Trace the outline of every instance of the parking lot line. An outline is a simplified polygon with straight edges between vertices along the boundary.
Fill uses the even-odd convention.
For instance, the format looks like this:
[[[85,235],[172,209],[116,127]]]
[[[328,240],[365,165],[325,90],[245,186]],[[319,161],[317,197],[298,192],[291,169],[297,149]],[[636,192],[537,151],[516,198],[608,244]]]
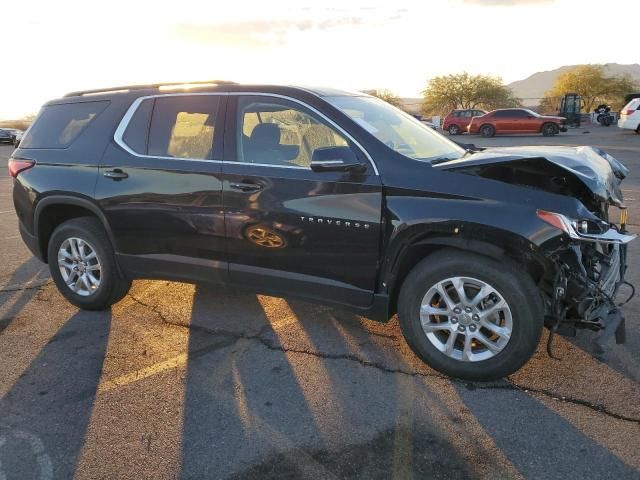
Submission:
[[[109,380],[103,380],[99,386],[98,393],[104,393],[159,374],[165,371],[182,367],[186,365],[188,358],[188,354],[183,353],[141,369],[135,370],[131,372]]]

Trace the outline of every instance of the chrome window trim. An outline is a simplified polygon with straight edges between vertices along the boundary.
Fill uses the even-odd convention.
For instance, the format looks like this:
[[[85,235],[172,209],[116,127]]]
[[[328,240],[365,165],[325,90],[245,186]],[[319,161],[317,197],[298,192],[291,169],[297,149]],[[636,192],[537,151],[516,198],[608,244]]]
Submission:
[[[258,92],[195,92],[191,93],[176,93],[158,94],[139,97],[134,100],[122,118],[113,136],[115,143],[130,154],[139,158],[145,158],[167,160],[174,160],[219,163],[226,163],[240,165],[262,166],[278,168],[306,170],[311,170],[307,167],[279,165],[232,161],[224,162],[221,160],[158,156],[142,154],[136,152],[129,147],[123,139],[123,136],[133,116],[142,102],[149,99],[166,97],[187,96],[239,96],[243,95],[252,96],[263,96],[284,99],[300,105],[310,110],[320,117],[357,146],[364,154],[368,161],[371,165],[376,176],[379,176],[379,172],[375,163],[370,155],[364,147],[358,142],[344,129],[320,111],[304,102],[295,98],[284,95],[278,94]]]

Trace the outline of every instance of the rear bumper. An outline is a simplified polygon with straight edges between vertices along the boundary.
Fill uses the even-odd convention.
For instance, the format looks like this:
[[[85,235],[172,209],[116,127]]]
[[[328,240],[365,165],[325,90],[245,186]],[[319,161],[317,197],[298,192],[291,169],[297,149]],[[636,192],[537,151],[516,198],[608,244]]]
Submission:
[[[620,118],[617,123],[618,128],[634,130],[638,129],[638,128],[640,124],[640,120],[631,118]]]
[[[23,223],[19,221],[19,231],[23,241],[28,248],[35,257],[44,262],[44,259],[41,251],[40,250],[39,242],[37,237],[29,233]]]

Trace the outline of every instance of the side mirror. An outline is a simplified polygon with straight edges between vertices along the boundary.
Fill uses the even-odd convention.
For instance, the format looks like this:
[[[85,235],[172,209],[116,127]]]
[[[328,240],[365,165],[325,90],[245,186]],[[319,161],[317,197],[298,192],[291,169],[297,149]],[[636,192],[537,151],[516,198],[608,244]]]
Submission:
[[[314,149],[310,166],[312,171],[316,172],[337,171],[357,171],[361,172],[365,170],[366,166],[358,160],[355,152],[349,146],[334,146],[330,147],[323,147]]]

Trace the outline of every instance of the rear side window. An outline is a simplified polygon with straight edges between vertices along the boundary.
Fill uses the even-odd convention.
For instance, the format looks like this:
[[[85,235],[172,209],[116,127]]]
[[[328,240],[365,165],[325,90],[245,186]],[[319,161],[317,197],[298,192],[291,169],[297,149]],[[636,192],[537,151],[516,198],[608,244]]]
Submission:
[[[136,110],[129,123],[123,136],[124,142],[135,152],[144,156],[147,152],[147,148],[149,129],[149,125],[154,103],[153,99],[143,100]]]
[[[38,117],[26,136],[21,142],[21,148],[44,148],[49,149],[66,148],[72,144],[88,126],[108,105],[110,101],[98,101],[94,102],[73,103],[44,106]]]
[[[220,99],[216,96],[200,95],[156,98],[149,129],[148,150],[148,155],[192,159],[211,159],[215,128],[215,123]]]
[[[493,113],[494,118],[507,118],[511,116],[512,112],[513,111],[507,110],[500,110]]]

